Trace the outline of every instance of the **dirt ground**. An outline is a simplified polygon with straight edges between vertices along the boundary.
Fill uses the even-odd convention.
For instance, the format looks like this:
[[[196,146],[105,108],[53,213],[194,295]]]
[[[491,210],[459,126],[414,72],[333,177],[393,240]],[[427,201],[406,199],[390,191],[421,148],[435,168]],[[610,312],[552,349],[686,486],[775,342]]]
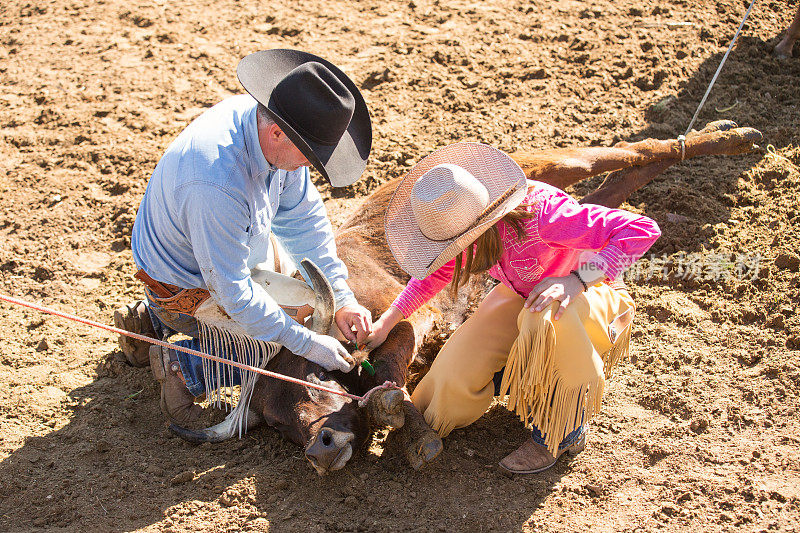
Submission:
[[[586,531],[800,530],[800,303],[800,206],[800,44],[791,59],[780,61],[769,54],[797,4],[758,1],[697,122],[726,118],[764,132],[764,150],[744,156],[697,159],[677,166],[631,197],[625,207],[657,219],[664,235],[629,277],[638,306],[631,356],[614,376],[584,453],[538,476],[506,478],[497,471],[495,463],[525,438],[523,426],[498,403],[475,425],[452,433],[439,460],[418,473],[381,446],[382,433],[341,472],[320,479],[299,450],[268,427],[253,431],[240,441],[195,447],[168,435],[158,408],[158,391],[149,372],[115,362],[116,340],[104,332],[2,303],[0,317],[0,531]],[[449,1],[192,0],[4,0],[0,6],[0,291],[111,324],[113,308],[139,297],[129,245],[135,210],[161,152],[197,114],[227,96],[242,92],[234,74],[238,59],[255,49],[298,47],[325,56],[348,72],[362,88],[373,117],[375,143],[368,170],[359,184],[340,192],[320,185],[336,225],[378,184],[399,175],[431,150],[457,140],[479,140],[509,151],[575,145],[604,145],[647,137],[674,138],[685,130],[747,7],[746,1],[519,0]],[[581,196],[596,180],[571,192]]]

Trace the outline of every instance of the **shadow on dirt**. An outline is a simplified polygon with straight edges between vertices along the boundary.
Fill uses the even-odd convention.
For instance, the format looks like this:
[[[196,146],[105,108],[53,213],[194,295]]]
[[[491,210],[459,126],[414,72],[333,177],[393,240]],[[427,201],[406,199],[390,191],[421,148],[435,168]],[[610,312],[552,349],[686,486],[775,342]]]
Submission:
[[[182,486],[195,477],[186,473],[200,473],[217,468],[226,468],[227,464],[214,453],[197,453],[198,449],[170,436],[162,424],[158,403],[158,389],[148,369],[128,368],[107,355],[105,361],[97,365],[98,379],[88,385],[74,389],[64,401],[72,412],[69,423],[45,436],[31,437],[0,465],[2,484],[0,510],[2,529],[10,531],[33,527],[86,529],[101,530],[123,530],[145,526],[161,519],[165,508],[190,498]],[[42,515],[19,517],[14,510],[19,499],[42,501]],[[234,443],[234,449],[243,446],[246,441]],[[75,479],[89,483],[73,483]]]
[[[0,530],[15,531],[39,528],[94,531],[121,531],[143,528],[162,521],[172,507],[181,506],[187,522],[180,527],[191,527],[191,517],[225,506],[235,512],[237,524],[288,524],[299,514],[305,526],[318,524],[318,529],[368,530],[374,517],[397,522],[397,526],[435,527],[425,516],[440,516],[439,528],[458,528],[465,502],[474,501],[477,528],[487,530],[505,522],[509,527],[526,520],[570,466],[564,461],[542,477],[509,479],[496,470],[496,462],[529,434],[511,414],[497,406],[472,427],[456,431],[447,441],[447,450],[439,461],[421,472],[412,471],[401,456],[389,446],[381,449],[388,430],[379,431],[368,445],[361,449],[342,471],[320,478],[306,462],[301,449],[283,439],[276,431],[265,427],[251,431],[245,438],[218,444],[191,445],[173,436],[165,429],[158,405],[159,390],[148,369],[129,368],[109,355],[97,366],[98,380],[69,392],[70,422],[43,436],[31,437],[0,464]],[[441,501],[421,502],[416,497],[415,484],[422,483],[442,494],[449,494],[456,478],[475,489]],[[15,510],[23,501],[41,501],[41,515],[20,517]],[[491,441],[494,452],[489,456],[472,448],[478,441]],[[487,520],[486,508],[503,514]],[[352,512],[362,506],[371,512]],[[378,495],[388,491],[388,501]]]
[[[649,252],[658,255],[718,248],[714,225],[729,222],[732,207],[748,206],[747,188],[755,187],[774,188],[778,183],[753,183],[742,176],[763,157],[763,148],[770,144],[779,149],[800,143],[800,93],[797,89],[797,80],[800,75],[800,61],[779,59],[771,55],[772,43],[745,36],[741,37],[722,69],[693,127],[696,131],[709,122],[723,119],[735,121],[739,126],[757,128],[764,136],[760,151],[738,156],[710,156],[693,159],[672,167],[630,197],[627,204],[658,220],[664,234]],[[612,143],[621,140],[632,142],[647,138],[672,139],[685,132],[724,54],[718,53],[709,57],[674,93],[643,103],[648,126],[634,135],[623,139],[614,135]],[[601,176],[574,186],[575,196],[583,196],[602,182]],[[657,70],[634,82],[655,91],[660,85]]]

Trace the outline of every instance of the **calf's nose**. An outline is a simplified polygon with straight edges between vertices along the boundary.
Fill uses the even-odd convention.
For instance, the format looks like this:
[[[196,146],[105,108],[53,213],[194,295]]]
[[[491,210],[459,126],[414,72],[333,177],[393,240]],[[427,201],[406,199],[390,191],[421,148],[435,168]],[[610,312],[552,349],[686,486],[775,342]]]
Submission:
[[[316,470],[321,474],[331,470],[336,470],[342,467],[352,455],[352,442],[355,436],[351,431],[342,431],[327,427],[323,427],[319,432],[309,443],[306,448],[305,454]]]

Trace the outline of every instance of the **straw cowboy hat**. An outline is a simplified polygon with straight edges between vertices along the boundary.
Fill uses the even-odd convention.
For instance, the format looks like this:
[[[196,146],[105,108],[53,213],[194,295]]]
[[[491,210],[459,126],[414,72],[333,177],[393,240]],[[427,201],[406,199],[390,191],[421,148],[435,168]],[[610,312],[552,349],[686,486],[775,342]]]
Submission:
[[[318,171],[335,187],[347,186],[357,181],[365,169],[372,142],[371,121],[365,101],[356,86],[343,72],[330,62],[307,52],[287,49],[273,49],[253,53],[243,58],[238,64],[237,73],[240,82],[247,92],[267,108],[268,113],[292,142]]]
[[[524,172],[507,154],[488,145],[463,142],[443,147],[421,160],[400,183],[391,200],[385,216],[385,233],[390,250],[401,267],[414,278],[423,279],[454,258],[491,226],[521,203],[527,192],[527,181]]]

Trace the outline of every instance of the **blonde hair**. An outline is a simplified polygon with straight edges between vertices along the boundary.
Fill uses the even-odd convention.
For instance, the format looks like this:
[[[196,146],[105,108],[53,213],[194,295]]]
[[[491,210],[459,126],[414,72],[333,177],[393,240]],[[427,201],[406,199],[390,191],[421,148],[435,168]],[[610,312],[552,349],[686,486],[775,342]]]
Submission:
[[[467,284],[471,276],[485,272],[498,262],[504,250],[496,223],[491,226],[475,240],[473,244],[469,245],[463,253],[456,256],[455,267],[450,287],[454,297],[460,287]],[[536,213],[528,210],[529,204],[522,204],[503,217],[498,222],[503,221],[515,231],[518,242],[526,237],[524,221],[535,217]],[[462,259],[465,254],[467,259]]]

